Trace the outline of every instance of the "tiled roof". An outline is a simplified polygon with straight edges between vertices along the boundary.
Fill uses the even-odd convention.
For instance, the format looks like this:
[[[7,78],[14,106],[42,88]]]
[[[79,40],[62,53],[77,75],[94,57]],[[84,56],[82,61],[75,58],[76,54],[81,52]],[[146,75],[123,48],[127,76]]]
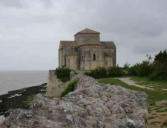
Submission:
[[[95,41],[94,42],[92,41],[90,42],[81,43],[77,46],[85,46],[90,45],[88,46],[92,45],[96,46],[94,45],[101,46],[103,45],[99,42]]]
[[[77,46],[79,44],[77,42],[73,41],[60,41],[60,47],[68,47]]]
[[[115,49],[116,47],[114,43],[115,42],[109,41],[102,41],[101,43],[103,44],[105,48],[111,48]]]
[[[86,28],[84,29],[74,35],[81,34],[99,34],[101,33],[96,31]]]
[[[60,48],[65,47],[76,47],[80,46],[78,47],[82,46],[91,45],[95,45],[100,46],[100,45],[105,47],[106,48],[110,48],[115,49],[116,48],[114,42],[110,41],[106,41],[98,42],[94,41],[96,42],[89,42],[91,43],[87,42],[85,43],[81,43],[74,41],[60,41]]]

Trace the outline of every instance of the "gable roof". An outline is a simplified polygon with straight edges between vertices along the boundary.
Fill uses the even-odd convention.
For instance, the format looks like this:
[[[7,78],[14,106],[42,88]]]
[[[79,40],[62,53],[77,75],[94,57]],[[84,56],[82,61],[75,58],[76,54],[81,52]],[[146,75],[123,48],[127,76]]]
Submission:
[[[74,35],[81,34],[100,34],[100,32],[95,31],[88,28],[86,28],[84,29]]]
[[[114,43],[115,42],[109,41],[103,41],[101,42],[105,48],[109,48],[116,49],[116,47]]]
[[[60,48],[65,47],[74,47],[78,45],[78,43],[74,41],[60,41]]]
[[[81,47],[87,45],[91,45],[104,46],[104,48],[109,48],[116,49],[116,47],[114,43],[115,42],[109,41],[104,41],[98,42],[94,42],[88,43],[90,42],[85,43],[81,43],[74,41],[60,41],[60,43],[59,48],[70,47]]]

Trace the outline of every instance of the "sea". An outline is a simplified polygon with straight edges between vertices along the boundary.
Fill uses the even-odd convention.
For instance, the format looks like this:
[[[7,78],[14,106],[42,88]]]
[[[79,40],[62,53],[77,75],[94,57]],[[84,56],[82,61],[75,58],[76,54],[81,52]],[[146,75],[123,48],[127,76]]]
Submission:
[[[35,86],[42,84],[47,82],[48,76],[48,71],[0,71],[0,95],[8,93],[10,91],[11,91],[24,88]]]

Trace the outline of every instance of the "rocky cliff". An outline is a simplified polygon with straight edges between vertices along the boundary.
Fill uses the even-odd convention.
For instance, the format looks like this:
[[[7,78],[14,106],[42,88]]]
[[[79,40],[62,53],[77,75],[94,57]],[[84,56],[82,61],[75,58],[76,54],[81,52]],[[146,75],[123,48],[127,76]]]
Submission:
[[[7,117],[2,126],[4,128],[147,128],[147,95],[142,92],[131,91],[121,87],[112,85],[105,85],[97,83],[97,81],[92,78],[82,75],[78,75],[79,80],[76,91],[70,93],[61,99],[57,98],[51,98],[45,97],[40,94],[37,95],[30,109],[28,110],[19,109],[15,110],[11,110],[10,115]]]

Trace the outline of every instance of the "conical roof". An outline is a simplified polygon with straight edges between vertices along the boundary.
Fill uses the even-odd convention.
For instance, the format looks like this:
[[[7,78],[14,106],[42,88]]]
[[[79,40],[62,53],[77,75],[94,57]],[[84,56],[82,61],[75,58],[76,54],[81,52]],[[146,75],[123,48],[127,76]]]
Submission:
[[[100,34],[100,32],[95,31],[88,28],[86,28],[84,29],[74,35],[81,34]]]

